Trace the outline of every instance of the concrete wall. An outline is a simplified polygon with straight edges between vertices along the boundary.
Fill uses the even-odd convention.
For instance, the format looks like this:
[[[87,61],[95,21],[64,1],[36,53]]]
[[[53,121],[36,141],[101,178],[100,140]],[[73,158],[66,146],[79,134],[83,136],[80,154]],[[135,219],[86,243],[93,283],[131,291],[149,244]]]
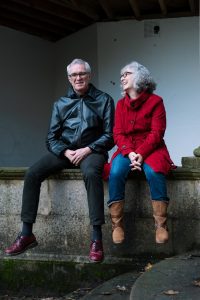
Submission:
[[[169,208],[168,224],[170,235],[170,241],[165,245],[157,245],[154,240],[154,226],[150,198],[149,189],[144,177],[136,175],[128,180],[126,188],[125,222],[126,240],[124,244],[118,246],[113,244],[111,238],[111,227],[110,220],[106,203],[108,199],[108,186],[105,182],[105,205],[106,223],[103,227],[103,232],[104,244],[106,256],[119,257],[123,258],[146,254],[158,255],[162,254],[169,255],[185,252],[200,245],[200,169],[180,168],[172,172],[168,179],[168,191],[171,202]],[[45,181],[42,186],[40,205],[37,219],[33,229],[40,245],[33,252],[44,255],[53,254],[73,256],[82,256],[87,257],[90,238],[90,228],[86,193],[81,173],[77,170],[70,170],[59,174],[58,176]],[[21,198],[23,183],[24,170],[1,169],[0,172],[0,241],[2,250],[13,241],[16,236],[21,229],[20,213],[21,209]]]
[[[54,58],[52,44],[41,39],[9,29],[0,26],[0,37],[1,41],[0,54],[0,102],[1,106],[0,111],[0,137],[1,141],[0,154],[0,166],[26,166],[35,160],[45,152],[45,141],[51,108],[54,88],[53,84],[55,80]]]

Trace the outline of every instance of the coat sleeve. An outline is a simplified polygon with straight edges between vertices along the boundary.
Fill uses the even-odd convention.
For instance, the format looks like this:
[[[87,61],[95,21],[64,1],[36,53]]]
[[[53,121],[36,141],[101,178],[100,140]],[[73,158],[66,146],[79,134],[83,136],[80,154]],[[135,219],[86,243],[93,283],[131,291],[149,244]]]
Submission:
[[[150,154],[160,146],[163,145],[164,141],[163,139],[166,127],[166,113],[162,98],[160,100],[155,106],[152,112],[152,114],[151,125],[150,130],[146,137],[144,141],[135,151],[137,153],[141,154],[143,158],[143,159],[147,158]]]
[[[118,101],[116,108],[115,115],[115,123],[113,133],[114,131],[114,141],[117,146],[118,146],[120,153],[124,156],[128,154],[133,151],[134,151],[133,146],[128,136],[125,132],[124,125],[125,124],[124,120],[125,116],[125,112],[123,108],[123,101]]]
[[[100,153],[104,153],[105,151],[109,151],[114,146],[113,135],[114,112],[114,101],[111,97],[107,95],[106,103],[103,114],[103,132],[101,136],[95,141],[93,142],[88,145],[94,152]]]
[[[57,156],[62,156],[63,152],[67,149],[67,145],[60,139],[62,128],[62,123],[58,109],[57,104],[57,102],[55,102],[53,107],[52,114],[51,118],[48,132],[46,140],[46,145],[48,150],[53,153]]]

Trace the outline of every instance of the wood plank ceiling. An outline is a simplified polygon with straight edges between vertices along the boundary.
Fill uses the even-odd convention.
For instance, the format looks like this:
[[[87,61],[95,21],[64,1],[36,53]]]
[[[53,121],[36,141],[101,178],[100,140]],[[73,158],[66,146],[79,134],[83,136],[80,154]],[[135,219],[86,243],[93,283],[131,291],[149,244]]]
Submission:
[[[104,22],[124,20],[134,20],[157,19],[195,16],[199,15],[199,0],[0,0],[0,25],[4,26],[33,35],[37,36],[50,41],[55,42],[67,36],[76,32],[81,29],[97,22]]]

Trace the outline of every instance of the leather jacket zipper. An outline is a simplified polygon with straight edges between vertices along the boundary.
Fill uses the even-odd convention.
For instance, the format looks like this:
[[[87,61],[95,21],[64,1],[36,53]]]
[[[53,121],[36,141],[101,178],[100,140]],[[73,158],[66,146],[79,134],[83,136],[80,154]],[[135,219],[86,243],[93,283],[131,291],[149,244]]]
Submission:
[[[80,101],[80,124],[78,134],[79,134],[78,141],[79,146],[81,147],[81,133],[83,121],[83,98],[81,98]]]

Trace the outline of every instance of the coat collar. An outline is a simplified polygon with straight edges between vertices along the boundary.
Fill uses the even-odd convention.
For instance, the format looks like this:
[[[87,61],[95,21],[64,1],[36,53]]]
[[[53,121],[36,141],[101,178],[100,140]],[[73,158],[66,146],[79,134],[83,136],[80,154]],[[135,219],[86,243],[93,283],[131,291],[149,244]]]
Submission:
[[[133,99],[131,99],[127,93],[125,96],[125,102],[127,106],[133,109],[137,109],[139,107],[149,98],[151,94],[150,94],[145,91],[143,91],[137,98]]]
[[[66,96],[73,99],[81,98],[79,95],[78,96],[71,85],[70,86],[69,88]],[[84,95],[84,97],[88,95],[92,97],[93,97],[95,90],[95,86],[94,88],[93,84],[90,83],[89,86],[87,93]]]

